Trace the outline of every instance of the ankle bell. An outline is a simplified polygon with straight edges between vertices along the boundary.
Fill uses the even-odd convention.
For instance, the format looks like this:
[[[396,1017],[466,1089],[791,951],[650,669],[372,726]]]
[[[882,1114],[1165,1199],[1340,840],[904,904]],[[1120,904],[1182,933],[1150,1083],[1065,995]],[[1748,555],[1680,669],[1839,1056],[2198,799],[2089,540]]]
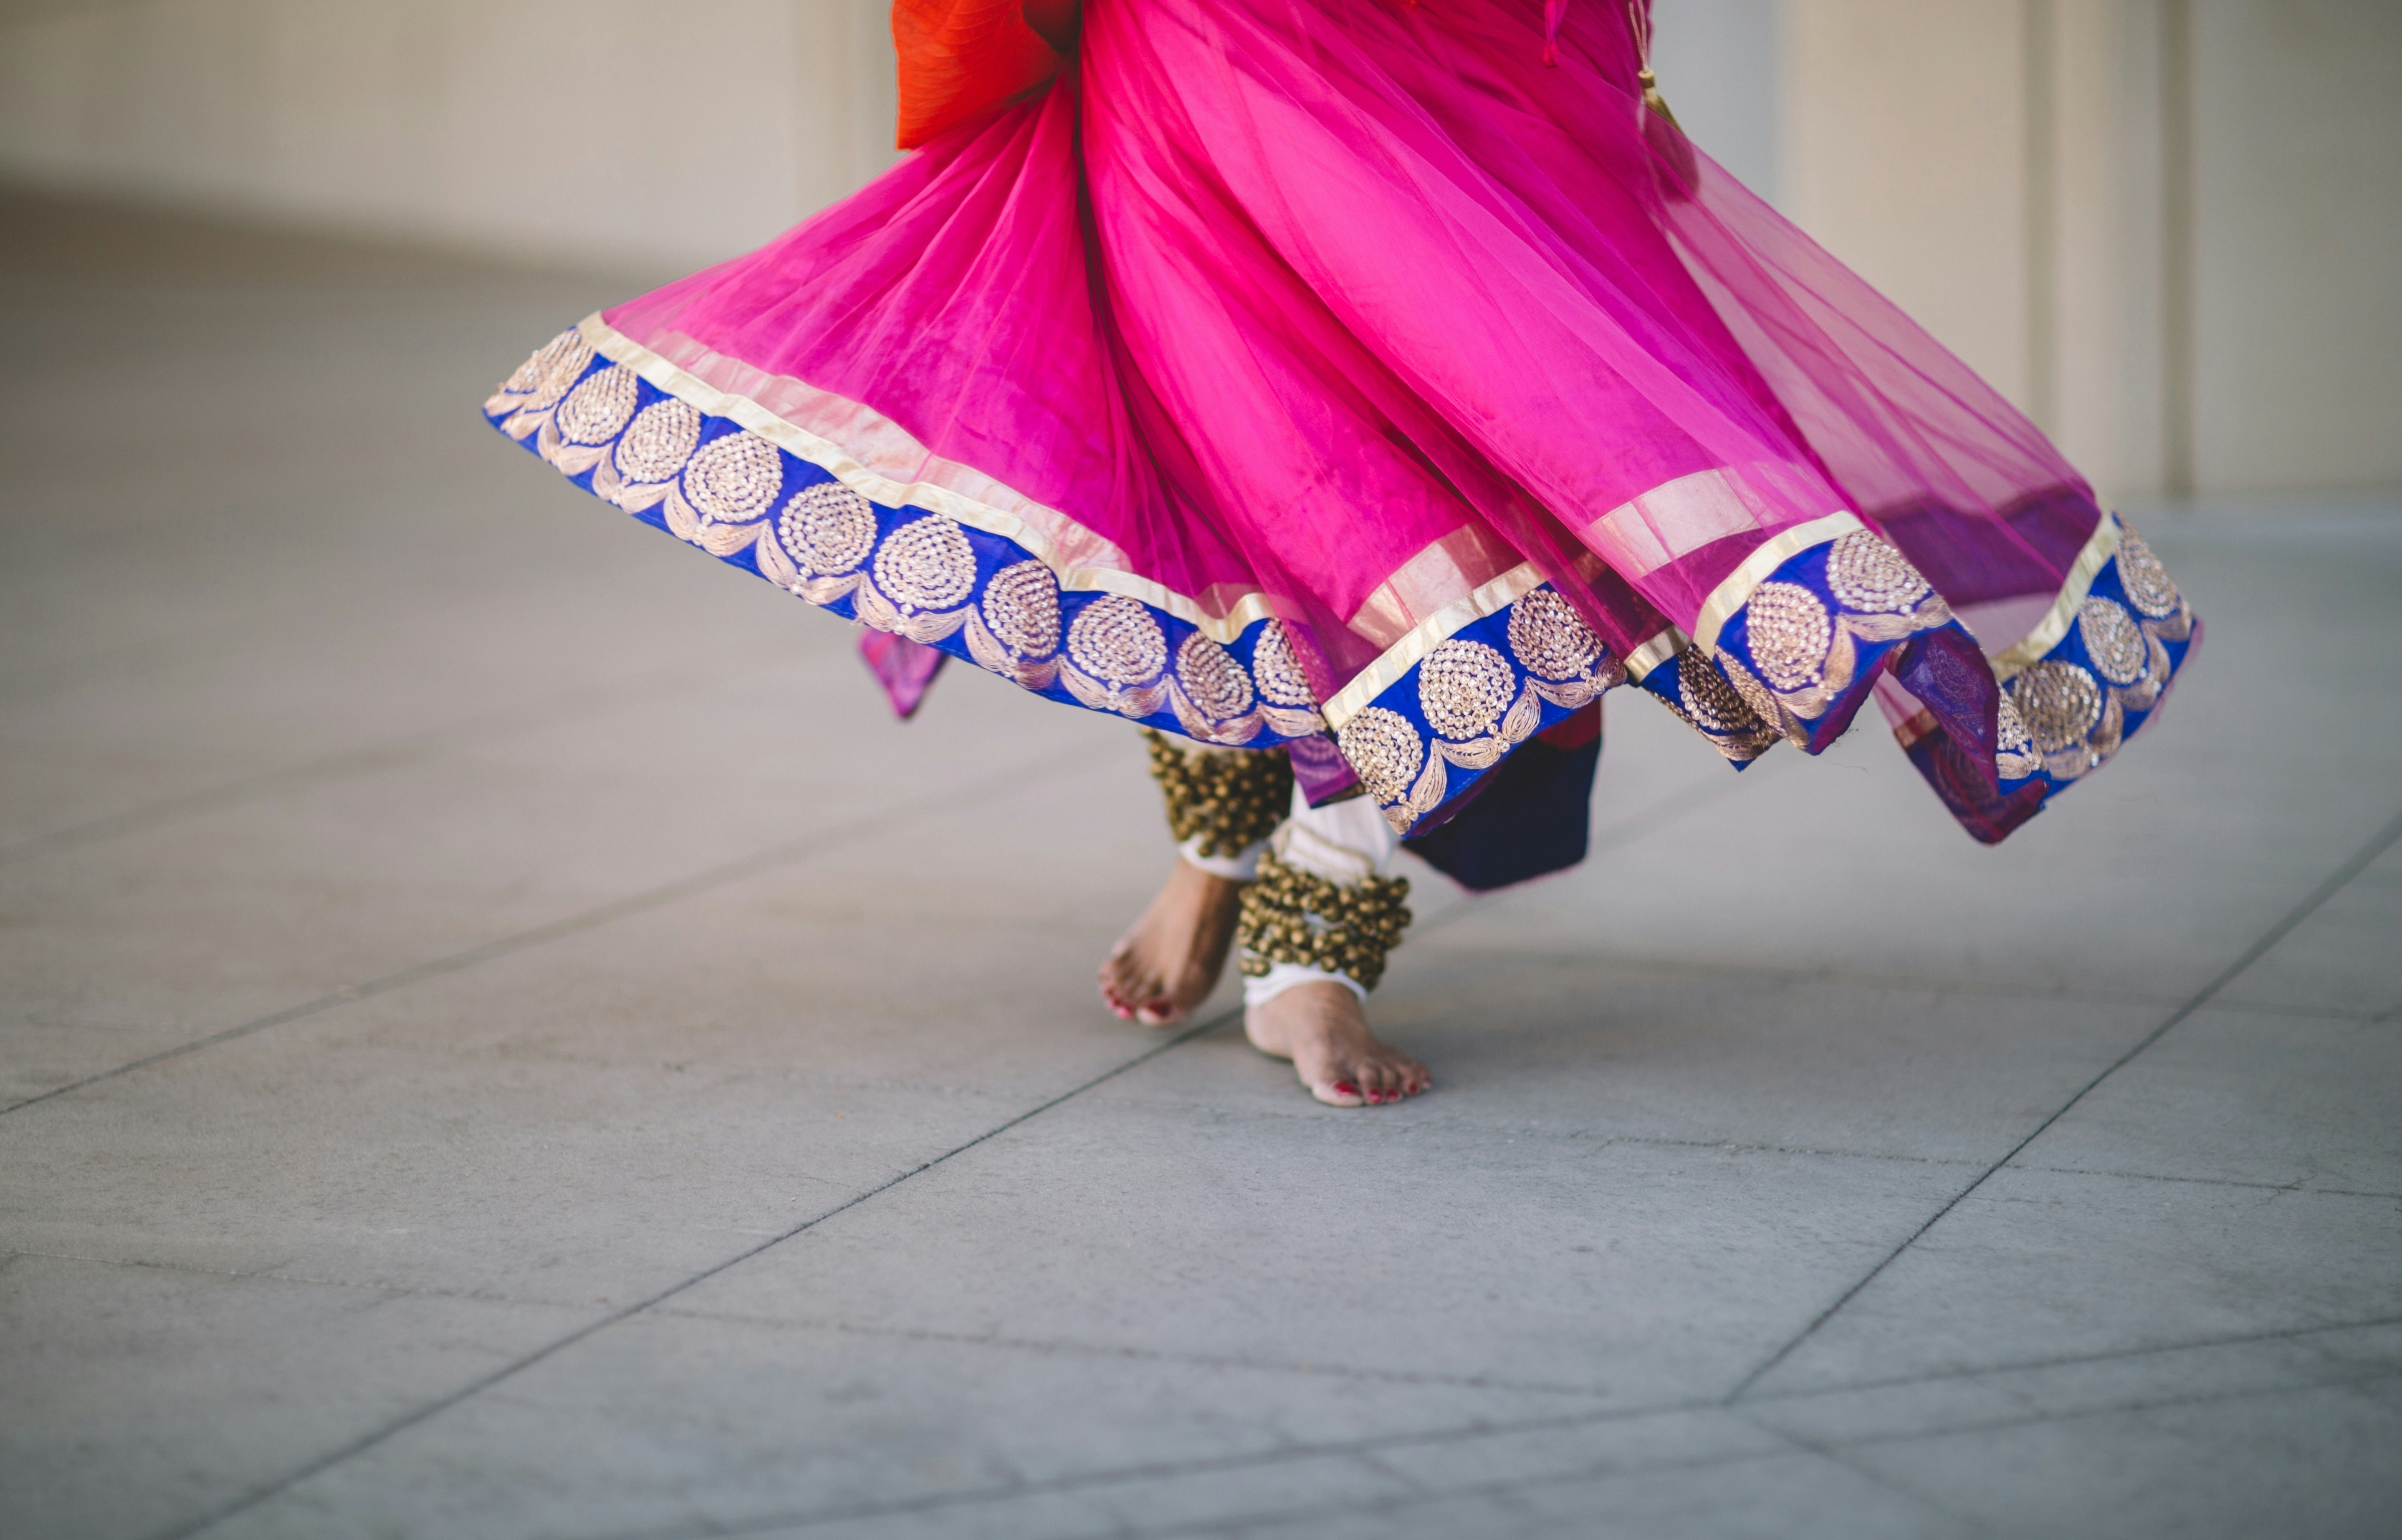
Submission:
[[[1269,851],[1261,857],[1258,877],[1243,893],[1236,931],[1242,974],[1262,977],[1276,964],[1290,964],[1346,975],[1363,989],[1373,989],[1384,972],[1387,957],[1413,916],[1404,901],[1410,888],[1407,878],[1369,875],[1346,885],[1294,867]]]
[[[1154,729],[1143,728],[1153,777],[1162,788],[1172,834],[1180,844],[1191,843],[1195,853],[1205,857],[1238,857],[1266,839],[1283,821],[1291,805],[1293,778],[1289,758],[1283,749],[1180,749]]]

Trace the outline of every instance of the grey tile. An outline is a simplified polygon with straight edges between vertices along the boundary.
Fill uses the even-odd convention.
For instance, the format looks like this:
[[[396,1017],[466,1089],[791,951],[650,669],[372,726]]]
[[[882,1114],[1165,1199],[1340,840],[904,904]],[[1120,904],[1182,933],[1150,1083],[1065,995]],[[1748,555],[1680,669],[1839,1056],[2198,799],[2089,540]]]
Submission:
[[[2383,1540],[2402,1525],[2402,1409],[2348,1388],[2322,1387],[2156,1406],[2136,1410],[2035,1422],[2005,1430],[1931,1437],[1846,1449],[1843,1459],[1973,1519],[1981,1533],[2028,1537],[2106,1534],[2171,1534],[2245,1540],[2264,1534],[2307,1535],[2333,1540]]]
[[[2204,1009],[2188,1018],[2092,1092],[2018,1158],[2018,1164],[2402,1195],[2402,1137],[2397,1137],[2395,1108],[2402,1104],[2402,1024],[2241,1009]]]
[[[1838,1389],[1752,1396],[1744,1403],[1744,1414],[1760,1424],[1817,1446],[1846,1447],[1932,1437],[1999,1432],[2029,1423],[2328,1386],[2364,1387],[2402,1378],[2402,1320],[2377,1325],[2303,1329],[2263,1336],[2055,1359],[1985,1369],[1930,1373]]]
[[[295,787],[274,797],[0,869],[0,963],[13,1016],[44,1035],[5,1071],[14,1100],[157,1051],[782,849],[801,856],[835,838],[883,837],[897,821],[966,805],[1008,818],[996,802],[1068,770],[1077,751],[1004,720],[968,759],[959,741],[932,733],[918,742],[930,752],[907,765],[809,754],[807,721],[763,720],[733,688],[687,695],[333,782]],[[952,732],[967,733],[978,711],[1022,704],[964,691]],[[962,861],[946,858],[925,873],[959,884]],[[1140,789],[1139,760],[1129,744],[1127,777]],[[628,741],[674,749],[629,754]]]
[[[592,1313],[479,1299],[420,1295],[62,1258],[0,1253],[0,1533],[132,1539],[172,1531],[272,1482],[573,1329]]]
[[[1215,1532],[1249,1536],[1359,1535],[1540,1537],[1569,1535],[1652,1540],[1720,1540],[1871,1536],[1932,1540],[1973,1534],[1972,1527],[1920,1498],[1812,1453],[1785,1452],[1567,1481],[1510,1484],[1451,1496],[1394,1495],[1360,1509],[1320,1506],[1277,1521],[1248,1523]]]
[[[1828,1458],[1796,1452],[1783,1457],[1641,1473],[1593,1481],[1536,1488],[1520,1497],[1535,1520],[1522,1532],[1530,1535],[1567,1533],[1665,1540],[1732,1540],[1741,1537],[1778,1540],[1790,1536],[1868,1536],[1939,1540],[1973,1534],[1974,1529],[1949,1511],[1949,1505],[1913,1493]]]
[[[1870,984],[1733,967],[1678,967],[1472,948],[1448,930],[1400,954],[1370,1012],[1380,1030],[1436,1067],[1437,1094],[1380,1116],[1405,1121],[1839,1151],[1982,1165],[1999,1158],[2156,1025],[2163,1011],[2150,1004],[2046,999],[2001,990]],[[1220,1094],[1189,1063],[1163,1068],[1144,1080],[1197,1099]]]
[[[2216,997],[2220,1003],[2324,1011],[2391,1020],[2402,1012],[2402,845],[2391,847]]]
[[[866,1087],[817,1088],[740,1072],[425,1056],[369,1050],[311,1055],[294,1069],[288,1044],[236,1045],[143,1088],[0,1132],[11,1179],[0,1210],[0,1246],[584,1306],[629,1302],[727,1260],[982,1133],[1017,1108],[986,1096]]]
[[[1221,1113],[1164,1119],[1144,1084],[1190,1048],[1069,1103],[689,1293],[685,1307],[745,1316],[1172,1353],[1256,1365],[1346,1367],[1593,1393],[1616,1405],[1677,1403],[1723,1392],[1909,1232],[1959,1183],[1950,1166],[1783,1152],[1685,1148],[1422,1126],[1374,1118]],[[1289,1072],[1222,1039],[1209,1048],[1268,1083]]]
[[[1378,1462],[1405,1476],[1415,1494],[1427,1497],[1463,1492],[1507,1494],[1523,1488],[1645,1471],[1716,1465],[1792,1453],[1790,1443],[1739,1415],[1709,1404],[1686,1408],[1599,1415],[1570,1415],[1544,1423],[1387,1442],[1372,1451]]]
[[[492,1536],[749,1531],[858,1519],[863,1533],[1103,1533],[1234,1519],[1338,1497],[1360,1503],[1402,1483],[1356,1447],[1589,1408],[1588,1398],[1279,1368],[1192,1362],[1176,1356],[718,1319],[669,1312],[614,1327],[476,1398],[299,1486],[220,1533],[229,1535],[307,1534],[371,1512],[399,1533]]]
[[[1760,1395],[1942,1373],[2402,1317],[2402,1233],[2394,1199],[2225,1186],[2211,1183],[2006,1168],[1951,1212],[1757,1386]]]
[[[44,1249],[545,1299],[642,1296],[737,1254],[1135,1058],[1163,1039],[1108,1017],[1093,997],[1089,971],[1109,933],[1010,901],[1009,847],[960,846],[961,813],[898,832],[879,847],[930,890],[967,871],[983,899],[938,923],[909,913],[908,880],[863,887],[857,898],[807,867],[777,872],[112,1080],[0,1120],[0,1156],[14,1178],[0,1200],[0,1241]]]

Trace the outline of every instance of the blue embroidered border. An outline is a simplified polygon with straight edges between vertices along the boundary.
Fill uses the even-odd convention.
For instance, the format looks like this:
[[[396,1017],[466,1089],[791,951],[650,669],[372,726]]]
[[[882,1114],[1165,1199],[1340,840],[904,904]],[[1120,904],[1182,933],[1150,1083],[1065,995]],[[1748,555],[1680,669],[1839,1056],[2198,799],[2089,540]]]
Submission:
[[[2100,570],[2062,640],[2009,681],[2000,722],[1999,785],[1988,792],[1972,764],[1941,727],[1923,718],[1905,724],[1898,736],[1924,777],[1976,838],[1995,844],[2036,813],[2063,790],[2100,768],[2160,712],[2178,675],[2202,643],[2203,626],[2147,544],[2130,529]]]
[[[1262,619],[1222,646],[1187,621],[1125,595],[1062,589],[1051,571],[1018,543],[920,508],[880,505],[727,418],[707,414],[600,356],[571,331],[536,355],[484,408],[490,422],[586,489],[651,524],[849,620],[916,639],[1008,678],[1040,695],[1219,745],[1264,748],[1324,731],[1300,666],[1277,621]]]
[[[535,355],[484,406],[489,421],[590,493],[850,621],[919,640],[1055,699],[1221,746],[1267,748],[1325,732],[1291,640],[1274,619],[1257,621],[1222,645],[1190,622],[1126,595],[1061,588],[1053,571],[1017,543],[919,507],[883,505],[727,418],[708,414],[605,358],[572,329]],[[1982,659],[1941,600],[1889,543],[1862,529],[1782,562],[1721,629],[1714,658],[1689,648],[1641,681],[1740,767],[1785,736],[1815,753],[1849,724],[1891,652],[1915,640]],[[1905,728],[1903,744],[1935,790],[1979,839],[1998,840],[2067,783],[2096,769],[2151,716],[2200,635],[2200,625],[2149,552],[2130,533],[2094,584],[2067,637],[2011,681],[2001,712],[1997,791],[1931,717]],[[1547,584],[1444,639],[1335,734],[1344,757],[1397,827],[1407,833],[1467,793],[1514,749],[1625,681],[1627,672]]]

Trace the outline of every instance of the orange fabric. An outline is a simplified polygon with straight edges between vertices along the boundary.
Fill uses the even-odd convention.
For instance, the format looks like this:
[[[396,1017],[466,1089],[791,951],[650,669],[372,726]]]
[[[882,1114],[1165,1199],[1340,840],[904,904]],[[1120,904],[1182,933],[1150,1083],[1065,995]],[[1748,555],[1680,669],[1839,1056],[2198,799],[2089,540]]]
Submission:
[[[1076,0],[893,0],[891,25],[899,58],[899,148],[914,148],[943,131],[1032,94],[1049,83],[1064,61],[1063,46],[1072,46]]]

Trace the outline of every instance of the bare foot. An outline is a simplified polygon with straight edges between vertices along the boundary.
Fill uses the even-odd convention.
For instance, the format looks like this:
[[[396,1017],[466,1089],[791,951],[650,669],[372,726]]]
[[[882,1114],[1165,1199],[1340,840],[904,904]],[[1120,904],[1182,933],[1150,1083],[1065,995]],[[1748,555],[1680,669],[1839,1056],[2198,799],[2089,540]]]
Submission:
[[[1245,1030],[1253,1046],[1269,1055],[1292,1061],[1303,1082],[1317,1099],[1331,1106],[1352,1107],[1397,1102],[1430,1089],[1431,1076],[1422,1064],[1377,1041],[1369,1031],[1360,999],[1349,987],[1334,983],[1309,983],[1291,987],[1246,1013]]]
[[[1208,873],[1180,859],[1163,888],[1100,967],[1098,980],[1103,998],[1118,1016],[1157,1027],[1178,1024],[1211,992],[1222,971],[1236,925],[1243,884]]]

